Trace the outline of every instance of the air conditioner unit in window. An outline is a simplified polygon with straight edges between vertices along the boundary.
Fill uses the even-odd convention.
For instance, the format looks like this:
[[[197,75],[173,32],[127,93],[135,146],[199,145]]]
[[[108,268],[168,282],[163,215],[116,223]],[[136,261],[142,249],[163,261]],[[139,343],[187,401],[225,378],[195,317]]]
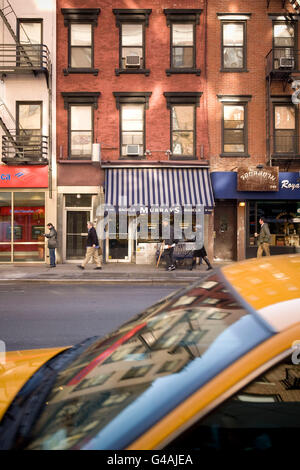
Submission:
[[[127,150],[126,148],[127,154],[127,155],[138,156],[139,154],[140,146],[136,144],[129,144],[131,145],[127,145]]]
[[[292,57],[281,57],[279,60],[279,67],[282,68],[294,68],[294,58]]]
[[[140,65],[141,58],[138,56],[132,55],[128,55],[130,56],[126,56],[125,61],[125,65],[128,67],[139,67]]]

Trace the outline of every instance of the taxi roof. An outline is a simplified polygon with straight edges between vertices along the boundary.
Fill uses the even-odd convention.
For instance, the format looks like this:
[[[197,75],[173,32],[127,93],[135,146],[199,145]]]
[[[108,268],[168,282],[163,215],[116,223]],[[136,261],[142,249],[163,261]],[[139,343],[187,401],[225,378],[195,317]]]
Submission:
[[[247,309],[252,311],[268,324],[271,329],[276,332],[281,332],[292,326],[300,321],[300,254],[285,255],[273,256],[251,259],[224,267],[221,270],[226,283],[233,291],[240,301]]]

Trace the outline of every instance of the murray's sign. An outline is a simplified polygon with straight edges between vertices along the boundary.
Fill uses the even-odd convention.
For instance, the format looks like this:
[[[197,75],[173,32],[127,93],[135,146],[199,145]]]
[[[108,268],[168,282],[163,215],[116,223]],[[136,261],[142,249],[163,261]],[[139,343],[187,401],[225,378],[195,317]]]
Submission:
[[[238,168],[237,177],[237,191],[279,191],[279,168],[277,167],[258,168],[254,167],[242,167]]]

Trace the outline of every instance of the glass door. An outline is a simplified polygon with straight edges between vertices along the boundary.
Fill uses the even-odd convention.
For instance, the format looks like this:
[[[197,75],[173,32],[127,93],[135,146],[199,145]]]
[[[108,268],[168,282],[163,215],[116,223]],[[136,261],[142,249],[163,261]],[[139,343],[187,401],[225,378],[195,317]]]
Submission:
[[[67,210],[67,219],[66,224],[67,228],[66,243],[66,260],[79,260],[85,258],[87,235],[88,235],[87,222],[91,220],[91,210]]]

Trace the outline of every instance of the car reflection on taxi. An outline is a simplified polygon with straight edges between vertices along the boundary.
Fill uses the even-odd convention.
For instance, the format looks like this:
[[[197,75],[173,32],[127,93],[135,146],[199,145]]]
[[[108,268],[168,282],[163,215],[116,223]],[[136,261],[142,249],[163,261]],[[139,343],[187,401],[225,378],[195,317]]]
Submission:
[[[54,350],[11,353],[3,367],[0,378],[1,398],[0,449],[126,449],[131,450],[154,449],[181,449],[211,451],[236,450],[256,451],[260,450],[289,449],[298,444],[300,421],[300,254],[251,259],[225,267],[190,286],[172,294],[140,314],[104,338],[93,338],[73,347]]]

